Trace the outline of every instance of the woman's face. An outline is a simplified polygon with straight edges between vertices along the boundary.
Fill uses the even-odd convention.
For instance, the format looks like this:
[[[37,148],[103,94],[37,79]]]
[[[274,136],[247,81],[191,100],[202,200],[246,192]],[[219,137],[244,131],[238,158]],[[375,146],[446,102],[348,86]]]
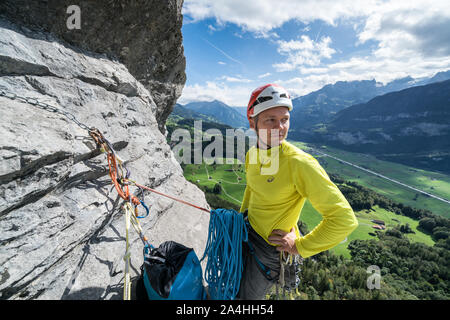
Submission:
[[[250,128],[258,130],[258,136],[260,141],[269,147],[273,147],[277,146],[283,142],[287,136],[289,128],[290,122],[290,117],[289,108],[281,106],[269,109],[262,112],[257,116],[257,123],[252,117],[250,120]]]

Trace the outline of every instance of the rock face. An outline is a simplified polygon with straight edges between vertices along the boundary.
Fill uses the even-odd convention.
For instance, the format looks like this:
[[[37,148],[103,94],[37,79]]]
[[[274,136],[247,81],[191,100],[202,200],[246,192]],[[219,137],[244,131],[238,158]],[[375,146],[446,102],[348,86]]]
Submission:
[[[109,57],[117,59],[127,67],[130,73],[150,91],[156,106],[155,116],[161,132],[165,133],[164,124],[183,88],[186,80],[185,69],[185,59],[183,51],[181,30],[182,22],[181,11],[183,0],[162,1],[158,0],[49,0],[1,0],[0,5],[0,14],[28,28],[50,32],[57,37],[79,48],[94,52],[104,53]],[[73,6],[77,6],[80,11],[72,11]]]
[[[84,19],[95,9],[100,12],[110,4],[112,8],[123,8],[117,15],[117,20],[123,19],[123,35],[115,28],[116,40],[108,44],[101,29],[95,32],[82,24],[82,31],[91,35],[91,40],[75,35],[65,37],[59,23],[38,19],[36,6],[50,6],[54,1],[35,1],[29,4],[22,1],[2,1],[0,21],[0,89],[10,97],[0,96],[0,164],[0,299],[122,299],[125,244],[125,224],[121,198],[112,186],[107,169],[106,155],[97,149],[87,131],[62,114],[52,112],[19,97],[30,97],[69,113],[86,126],[98,128],[112,144],[131,172],[130,179],[193,203],[208,208],[204,195],[199,189],[185,180],[181,169],[160,130],[164,117],[171,111],[170,101],[175,101],[184,76],[184,58],[174,59],[174,65],[168,64],[163,68],[155,51],[174,47],[178,53],[182,52],[181,44],[171,32],[180,33],[179,2],[165,1],[156,7],[159,13],[143,7],[141,11],[137,10],[144,1],[81,1],[80,5]],[[194,248],[199,256],[203,252],[207,235],[209,217],[206,213],[160,196],[145,192],[145,201],[151,206],[150,215],[141,221],[145,233],[155,247],[165,240],[174,240]],[[147,22],[157,30],[166,30],[168,34],[160,34],[165,44],[151,42],[157,37],[152,32],[145,45],[152,48],[146,55],[144,47],[113,60],[109,54],[119,52],[131,30],[141,30],[133,34],[135,38],[144,38],[147,25],[131,28],[132,23],[139,25],[138,12],[144,16],[146,12],[152,12]],[[142,263],[142,243],[131,228],[131,274],[135,279]],[[28,5],[31,20],[42,28],[30,28],[25,14]],[[175,19],[167,26],[168,20],[151,18],[172,15]],[[138,40],[130,36],[129,45]],[[136,62],[141,54],[142,65]]]

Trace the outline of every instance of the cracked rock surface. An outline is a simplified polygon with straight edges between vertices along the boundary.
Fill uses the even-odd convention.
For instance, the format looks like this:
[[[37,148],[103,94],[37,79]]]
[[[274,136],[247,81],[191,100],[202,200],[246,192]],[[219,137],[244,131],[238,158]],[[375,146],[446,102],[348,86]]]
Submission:
[[[186,64],[183,50],[181,29],[183,21],[181,11],[183,0],[39,0],[1,0],[0,5],[0,14],[22,26],[32,30],[37,34],[41,31],[49,32],[68,43],[78,48],[99,53],[122,62],[129,72],[151,92],[155,103],[155,117],[161,132],[165,133],[165,123],[183,89],[186,80],[185,69]],[[68,30],[67,21],[72,16],[66,12],[68,7],[75,5],[79,8],[80,29]],[[22,64],[30,72],[32,67],[34,73],[45,74],[49,71],[37,63],[33,66]],[[88,79],[96,81],[101,79],[97,76]],[[47,59],[52,59],[52,55],[47,55]]]
[[[112,186],[107,169],[106,155],[98,150],[87,132],[65,116],[17,99],[0,97],[0,164],[0,299],[122,299],[125,243],[125,226],[121,200]],[[125,65],[107,57],[69,44],[44,31],[33,31],[0,16],[0,90],[23,97],[30,97],[70,113],[87,126],[98,128],[112,144],[131,172],[130,178],[142,184],[204,207],[208,207],[203,192],[185,180],[181,169],[161,132],[155,115],[159,112],[153,96],[159,92],[150,91],[130,73]],[[146,191],[145,200],[151,207],[149,216],[141,221],[145,234],[156,247],[165,240],[174,240],[194,248],[200,257],[203,252],[207,235],[209,216],[203,212]],[[142,243],[131,228],[131,276],[136,279],[142,262]]]

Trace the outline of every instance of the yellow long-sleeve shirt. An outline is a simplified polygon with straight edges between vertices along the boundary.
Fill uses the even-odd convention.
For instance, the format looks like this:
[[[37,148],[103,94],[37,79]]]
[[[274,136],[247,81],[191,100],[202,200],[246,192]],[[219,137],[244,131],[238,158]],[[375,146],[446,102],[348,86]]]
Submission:
[[[248,210],[249,222],[258,234],[270,244],[268,238],[274,228],[289,232],[294,226],[297,236],[295,244],[300,255],[305,258],[329,249],[343,241],[358,225],[357,220],[351,207],[348,202],[317,161],[311,156],[288,142],[284,141],[280,146],[265,150],[253,147],[247,152],[245,165],[247,184],[240,212]],[[307,198],[313,206],[324,218],[307,236],[301,237],[297,225],[298,219]]]

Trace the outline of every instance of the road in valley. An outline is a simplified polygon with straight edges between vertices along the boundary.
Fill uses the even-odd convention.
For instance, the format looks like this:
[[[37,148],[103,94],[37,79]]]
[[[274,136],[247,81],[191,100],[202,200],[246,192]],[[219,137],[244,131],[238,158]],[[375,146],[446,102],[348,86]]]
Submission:
[[[366,172],[395,183],[403,186],[410,189],[423,194],[430,197],[446,203],[450,205],[450,201],[446,199],[440,197],[429,193],[406,184],[378,173],[349,162],[338,158],[334,156],[325,153],[314,148],[310,148],[314,151],[324,156],[329,157],[336,160]]]

